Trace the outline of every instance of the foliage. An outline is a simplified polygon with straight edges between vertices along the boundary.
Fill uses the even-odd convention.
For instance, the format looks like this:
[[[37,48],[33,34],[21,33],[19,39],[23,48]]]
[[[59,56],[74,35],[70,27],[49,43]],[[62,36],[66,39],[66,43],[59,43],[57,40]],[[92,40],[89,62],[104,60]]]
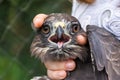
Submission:
[[[43,63],[40,62],[40,60],[34,58],[36,57],[31,57],[30,50],[29,50],[32,40],[34,36],[34,32],[31,28],[31,24],[32,20],[36,14],[40,13],[44,13],[46,14],[63,12],[66,13],[70,13],[71,8],[71,4],[69,1],[65,0],[0,0],[0,80],[29,80],[34,76],[40,75],[44,75],[46,71],[43,64]]]

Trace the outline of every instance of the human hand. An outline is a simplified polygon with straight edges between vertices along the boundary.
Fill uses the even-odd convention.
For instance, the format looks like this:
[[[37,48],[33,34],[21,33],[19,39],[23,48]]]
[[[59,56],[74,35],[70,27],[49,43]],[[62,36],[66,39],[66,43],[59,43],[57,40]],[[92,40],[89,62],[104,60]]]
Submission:
[[[53,80],[59,80],[63,79],[67,76],[67,72],[65,71],[70,71],[74,70],[76,65],[75,66],[75,62],[71,59],[72,60],[60,61],[62,62],[55,61],[57,62],[51,62],[49,61],[45,63],[45,65],[47,69],[47,73],[49,77]]]
[[[74,61],[75,60],[69,59],[71,60],[68,60],[60,62],[53,62],[49,61],[44,63],[47,69],[47,73],[50,78],[54,80],[55,80],[58,79],[56,80],[60,79],[64,79],[67,75],[66,71],[71,71],[75,69],[76,65]],[[33,20],[33,23],[35,28],[40,28],[42,25],[44,21],[47,16],[48,15],[42,14],[38,14],[38,16],[37,14]],[[78,36],[77,37],[77,42],[81,45],[82,45],[86,44],[86,40],[87,40],[84,36],[80,35]]]
[[[49,15],[43,14],[39,14],[35,16],[33,20],[33,24],[35,28],[40,28],[44,22],[45,18]]]

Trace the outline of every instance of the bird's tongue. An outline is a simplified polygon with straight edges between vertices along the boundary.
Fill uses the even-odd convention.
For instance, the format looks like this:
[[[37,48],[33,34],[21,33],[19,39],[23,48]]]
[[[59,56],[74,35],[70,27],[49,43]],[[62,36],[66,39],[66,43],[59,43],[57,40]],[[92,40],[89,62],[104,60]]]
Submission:
[[[58,43],[58,48],[61,48],[63,44],[63,42],[58,42],[57,45]]]

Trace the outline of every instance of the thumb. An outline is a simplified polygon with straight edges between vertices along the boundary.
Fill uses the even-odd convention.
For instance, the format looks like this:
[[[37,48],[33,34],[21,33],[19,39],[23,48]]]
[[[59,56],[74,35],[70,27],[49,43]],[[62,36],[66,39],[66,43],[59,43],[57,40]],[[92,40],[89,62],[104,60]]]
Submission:
[[[44,22],[45,18],[49,15],[43,14],[39,14],[35,16],[33,20],[33,24],[35,28],[40,28]]]

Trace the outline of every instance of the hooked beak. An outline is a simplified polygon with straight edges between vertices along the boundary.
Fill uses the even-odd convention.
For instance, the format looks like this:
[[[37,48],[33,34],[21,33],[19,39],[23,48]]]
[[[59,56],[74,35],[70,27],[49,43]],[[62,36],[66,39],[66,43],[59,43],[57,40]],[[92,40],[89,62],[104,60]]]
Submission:
[[[62,47],[64,43],[68,42],[70,40],[70,36],[69,36],[64,33],[64,29],[59,25],[56,30],[55,35],[54,35],[50,37],[50,40],[58,45],[58,48],[61,48]]]
[[[58,39],[61,39],[63,34],[64,34],[64,31],[60,25],[58,28],[57,26],[56,34]]]

